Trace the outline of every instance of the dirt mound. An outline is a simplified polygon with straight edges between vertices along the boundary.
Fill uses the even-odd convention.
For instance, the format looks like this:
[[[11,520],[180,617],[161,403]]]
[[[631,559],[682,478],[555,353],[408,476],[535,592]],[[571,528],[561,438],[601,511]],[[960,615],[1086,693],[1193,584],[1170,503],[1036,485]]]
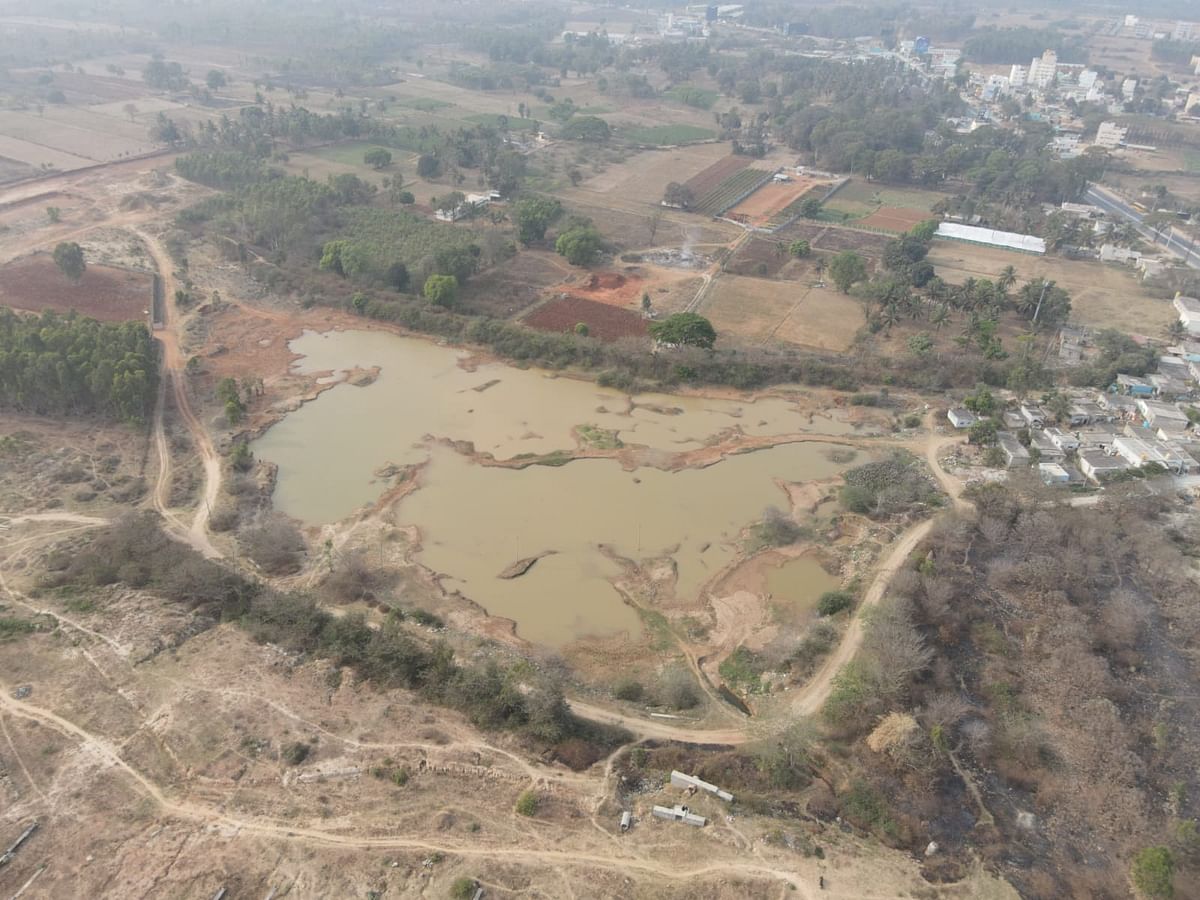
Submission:
[[[628,280],[625,276],[618,273],[592,273],[581,289],[588,291],[601,291],[616,290],[625,286]]]

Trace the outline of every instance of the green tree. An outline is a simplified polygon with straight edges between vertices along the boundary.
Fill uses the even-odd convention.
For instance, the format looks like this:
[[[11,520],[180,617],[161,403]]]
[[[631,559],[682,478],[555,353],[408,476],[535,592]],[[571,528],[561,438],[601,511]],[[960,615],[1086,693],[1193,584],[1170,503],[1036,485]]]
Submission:
[[[246,410],[237,382],[231,377],[225,377],[218,383],[216,391],[217,396],[224,406],[226,417],[230,425],[238,425],[244,417]]]
[[[907,344],[909,351],[915,356],[919,358],[925,358],[932,352],[934,345],[932,337],[926,332],[919,332],[909,337]]]
[[[1153,846],[1144,849],[1135,856],[1131,869],[1131,878],[1138,891],[1144,896],[1150,898],[1170,898],[1174,896],[1173,882],[1175,866],[1174,857],[1166,846]]]
[[[559,235],[555,245],[556,252],[564,257],[573,265],[588,266],[596,262],[603,250],[604,244],[602,236],[593,226],[580,224],[571,228]]]
[[[660,343],[678,346],[692,346],[710,349],[714,346],[717,336],[714,328],[709,320],[695,313],[686,312],[672,315],[662,321],[653,323],[650,327],[650,335]]]
[[[537,196],[529,196],[517,201],[512,207],[512,216],[517,228],[518,239],[525,247],[544,240],[547,229],[564,213],[561,203],[556,199]]]
[[[795,240],[790,244],[788,249],[790,254],[796,258],[804,258],[811,255],[811,246],[809,241],[805,240]]]
[[[830,277],[842,293],[849,293],[850,289],[855,283],[865,280],[867,276],[866,266],[863,257],[852,251],[843,251],[835,256],[830,263],[828,269]]]
[[[583,322],[580,322],[575,325],[573,330],[576,335],[587,337],[589,334],[589,328],[587,324]]]
[[[685,185],[678,182],[670,182],[665,189],[663,202],[670,206],[685,209],[690,209],[695,200],[692,190]]]
[[[55,206],[49,206],[45,208],[48,221],[52,224],[58,223],[61,218],[61,211],[59,207]]]
[[[805,218],[815,219],[820,216],[822,209],[822,205],[821,201],[814,197],[809,197],[802,201],[800,208],[801,215]]]
[[[438,177],[441,173],[442,168],[440,159],[432,154],[423,154],[419,156],[417,166],[417,173],[419,177],[426,180],[430,180]]]
[[[458,287],[458,279],[452,275],[433,274],[426,279],[423,289],[423,294],[425,298],[436,305],[448,308],[454,306],[457,301]]]
[[[530,817],[536,815],[540,804],[540,798],[534,790],[530,789],[522,792],[516,803],[515,809],[518,814],[523,816]]]
[[[215,91],[226,86],[227,82],[227,77],[222,71],[214,69],[208,72],[206,76],[206,84],[210,91]]]
[[[562,135],[564,139],[596,143],[607,141],[611,135],[611,128],[605,120],[595,116],[576,116],[562,128]]]
[[[62,273],[70,280],[77,283],[81,280],[86,270],[86,264],[82,249],[78,243],[72,242],[60,242],[53,251],[53,261]]]
[[[381,170],[386,168],[392,164],[393,158],[389,150],[379,147],[373,147],[364,153],[364,163],[377,170]]]

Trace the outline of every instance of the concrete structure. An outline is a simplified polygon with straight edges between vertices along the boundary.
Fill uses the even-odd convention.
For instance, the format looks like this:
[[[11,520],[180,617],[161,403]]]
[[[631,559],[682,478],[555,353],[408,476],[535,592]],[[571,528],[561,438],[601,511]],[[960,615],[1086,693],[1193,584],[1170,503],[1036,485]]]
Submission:
[[[1044,255],[1046,251],[1045,241],[1039,237],[947,222],[941,222],[934,236],[945,239],[957,240],[975,244],[1039,255]]]
[[[1127,264],[1138,261],[1143,257],[1140,252],[1108,243],[1103,243],[1100,249],[1100,260],[1103,262],[1114,262],[1122,264]]]
[[[700,790],[713,795],[727,802],[732,802],[733,795],[720,789],[716,785],[703,781],[697,777],[673,770],[670,777],[671,786]]]
[[[1156,392],[1154,385],[1148,381],[1141,378],[1123,373],[1119,373],[1117,377],[1116,386],[1120,393],[1136,398],[1146,398],[1154,396]]]
[[[1078,457],[1080,471],[1088,478],[1094,482],[1099,483],[1105,478],[1129,468],[1129,463],[1122,458],[1110,456],[1102,451],[1093,450],[1081,452]]]
[[[1030,446],[1031,451],[1036,451],[1039,457],[1039,461],[1044,461],[1048,463],[1061,462],[1065,457],[1065,452],[1043,432],[1036,432],[1031,435]]]
[[[1138,84],[1138,80],[1132,77],[1128,77],[1122,82],[1121,89],[1122,97],[1125,101],[1129,101],[1133,100],[1135,95]]]
[[[1063,454],[1072,453],[1079,449],[1081,440],[1072,433],[1063,431],[1057,428],[1047,428],[1044,432],[1044,437],[1053,444],[1058,451]]]
[[[1078,83],[1080,87],[1086,90],[1090,90],[1097,84],[1098,74],[1095,70],[1086,69],[1080,72],[1078,79]]]
[[[1148,441],[1138,437],[1122,436],[1114,441],[1113,448],[1115,455],[1125,460],[1132,466],[1140,466],[1156,462],[1174,475],[1188,475],[1196,466],[1196,461],[1168,442],[1158,441]]]
[[[978,421],[977,417],[970,411],[964,408],[952,408],[948,410],[947,417],[955,429],[964,429],[969,428]]]
[[[1129,129],[1120,126],[1113,122],[1103,122],[1098,128],[1094,145],[1107,149],[1115,149],[1125,142]]]
[[[1190,420],[1177,404],[1148,399],[1138,399],[1137,405],[1145,424],[1156,431],[1161,430],[1169,434],[1181,434],[1189,428]]]
[[[1011,468],[1023,465],[1028,465],[1030,461],[1030,455],[1027,449],[1010,433],[1000,431],[997,435],[997,442],[1005,458],[1007,467]]]
[[[1055,51],[1047,49],[1040,58],[1033,58],[1029,70],[1029,84],[1035,87],[1044,88],[1054,83],[1057,76],[1057,55]]]
[[[1041,429],[1045,427],[1045,422],[1047,418],[1047,414],[1038,406],[1031,404],[1022,404],[1019,408],[1019,413],[1027,426],[1031,428]]]
[[[1173,305],[1179,314],[1179,320],[1190,337],[1200,337],[1200,300],[1177,293]]]
[[[623,811],[620,818],[620,829],[623,833],[629,831],[632,821],[631,813],[628,811]]]
[[[1178,41],[1191,41],[1193,34],[1193,23],[1185,21],[1177,21],[1171,33],[1171,40]]]
[[[1039,474],[1043,482],[1048,485],[1061,484],[1066,484],[1070,482],[1070,473],[1062,466],[1056,463],[1039,463]]]
[[[1027,83],[1028,70],[1023,66],[1015,64],[1011,68],[1009,79],[1010,88],[1017,89],[1024,88]]]
[[[652,810],[653,816],[670,821],[681,822],[696,827],[704,827],[708,821],[704,817],[691,813],[687,806],[677,806],[669,808],[655,805]]]

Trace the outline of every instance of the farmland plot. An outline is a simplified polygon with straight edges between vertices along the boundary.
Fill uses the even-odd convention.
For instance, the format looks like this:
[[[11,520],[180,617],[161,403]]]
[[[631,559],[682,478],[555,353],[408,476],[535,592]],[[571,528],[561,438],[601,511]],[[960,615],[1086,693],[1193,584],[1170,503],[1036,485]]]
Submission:
[[[761,186],[772,177],[772,172],[751,168],[747,168],[729,177],[706,196],[698,200],[694,209],[697,213],[713,216],[719,216]]]

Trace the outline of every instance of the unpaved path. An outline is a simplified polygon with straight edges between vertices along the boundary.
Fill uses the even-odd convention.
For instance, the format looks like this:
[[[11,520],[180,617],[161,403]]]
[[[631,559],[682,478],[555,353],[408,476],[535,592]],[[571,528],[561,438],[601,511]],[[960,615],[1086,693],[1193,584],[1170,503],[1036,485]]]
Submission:
[[[12,698],[10,684],[0,687],[0,709],[16,717],[40,723],[79,741],[82,746],[126,774],[140,791],[152,800],[163,812],[208,825],[216,825],[267,838],[363,849],[401,849],[471,858],[553,866],[616,869],[677,881],[720,875],[777,879],[792,886],[801,898],[811,898],[796,871],[775,868],[766,864],[718,862],[689,869],[676,866],[670,860],[660,861],[624,853],[595,854],[570,850],[544,850],[499,847],[487,848],[473,844],[459,845],[398,837],[369,837],[276,823],[265,819],[233,816],[214,807],[170,797],[156,784],[123,759],[115,746],[106,739],[51,711]]]
[[[568,699],[568,705],[575,714],[590,720],[621,727],[641,739],[651,739],[668,740],[696,744],[740,745],[752,740],[745,727],[718,729],[672,725],[662,721],[638,716],[631,716],[593,705],[577,699]]]
[[[221,463],[210,436],[192,409],[186,386],[185,363],[174,328],[179,316],[175,304],[176,283],[173,264],[158,238],[139,228],[133,228],[134,232],[146,247],[159,273],[163,295],[163,328],[156,333],[163,348],[163,370],[155,413],[154,434],[160,461],[159,471],[153,498],[155,507],[168,523],[173,524],[178,535],[206,558],[221,558],[222,554],[209,539],[207,525],[212,509],[218,499],[221,482]],[[175,407],[189,432],[195,449],[200,456],[205,475],[203,502],[198,507],[189,527],[169,509],[171,462],[164,424],[165,391],[168,379],[171,385]]]

